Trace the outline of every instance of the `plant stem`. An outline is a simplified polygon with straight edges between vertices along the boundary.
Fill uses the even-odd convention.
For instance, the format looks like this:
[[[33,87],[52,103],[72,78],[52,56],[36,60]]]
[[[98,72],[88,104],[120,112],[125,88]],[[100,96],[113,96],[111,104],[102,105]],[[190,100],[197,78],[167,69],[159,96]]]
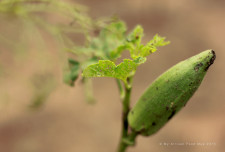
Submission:
[[[116,79],[116,80],[118,87],[120,95],[121,101],[124,97],[125,93],[122,85],[119,79]]]
[[[121,137],[118,149],[118,152],[125,152],[126,148],[131,145],[134,145],[134,142],[137,135],[135,132],[128,133],[128,127],[129,129],[128,121],[127,117],[130,109],[130,98],[132,87],[132,77],[129,77],[127,80],[127,84],[125,84],[125,95],[122,101],[123,108],[122,119],[122,128]],[[120,91],[121,90],[121,86],[119,86]]]
[[[133,146],[135,143],[135,139],[138,134],[136,132],[132,132],[125,138],[121,138],[121,140],[118,148],[118,152],[125,152],[126,148],[129,146]]]

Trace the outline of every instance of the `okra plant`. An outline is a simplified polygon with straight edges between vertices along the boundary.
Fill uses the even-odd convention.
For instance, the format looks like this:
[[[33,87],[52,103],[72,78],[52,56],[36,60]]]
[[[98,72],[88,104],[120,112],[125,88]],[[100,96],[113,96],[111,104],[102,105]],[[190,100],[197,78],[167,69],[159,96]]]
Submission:
[[[142,39],[144,35],[144,31],[141,25],[137,25],[132,31],[128,32],[125,22],[114,17],[105,19],[92,19],[82,10],[80,5],[71,5],[61,1],[45,0],[4,0],[0,2],[0,13],[12,14],[21,18],[24,18],[42,26],[46,30],[54,35],[59,35],[65,46],[67,46],[65,50],[74,56],[68,58],[68,67],[64,74],[63,82],[71,86],[76,86],[75,82],[80,75],[86,87],[86,99],[90,102],[94,101],[93,95],[91,89],[91,82],[93,77],[111,77],[117,83],[122,106],[122,128],[120,141],[118,147],[118,152],[124,152],[130,146],[135,145],[135,140],[137,136],[149,136],[155,133],[165,125],[187,102],[198,88],[210,66],[215,61],[215,52],[212,50],[207,50],[199,54],[177,64],[161,75],[150,85],[137,102],[134,107],[130,107],[130,101],[133,85],[133,81],[137,68],[146,62],[147,58],[153,53],[157,51],[159,47],[167,45],[171,42],[165,40],[165,37],[162,37],[157,34],[149,41],[144,45]],[[63,26],[53,25],[34,13],[39,12],[48,12],[46,11],[60,12],[66,16],[70,16],[72,22]],[[65,34],[65,27],[67,31],[82,33],[85,37],[84,45],[78,45]],[[128,51],[130,56],[118,63],[118,59],[121,58],[124,51]],[[76,24],[75,28],[71,24]],[[31,5],[34,7],[29,7]]]
[[[215,52],[212,50],[207,50],[199,54],[179,63],[171,68],[154,81],[143,94],[134,107],[130,109],[130,100],[133,78],[136,72],[136,69],[147,60],[147,56],[156,51],[159,46],[164,46],[170,43],[164,39],[166,38],[156,35],[145,45],[140,42],[143,36],[143,31],[142,27],[138,25],[131,33],[126,36],[120,45],[114,45],[112,49],[106,52],[104,60],[99,60],[98,63],[92,64],[85,67],[81,75],[86,78],[97,77],[111,77],[116,80],[120,92],[123,109],[122,114],[122,133],[118,150],[118,152],[122,152],[126,150],[127,147],[135,144],[135,139],[137,135],[149,136],[155,133],[173,117],[188,101],[200,85],[208,69],[215,59]],[[123,59],[123,63],[115,64],[117,58],[121,56],[121,54],[124,50],[128,50],[130,54],[130,59]],[[124,24],[118,23],[114,23],[109,26],[113,25],[120,28]]]

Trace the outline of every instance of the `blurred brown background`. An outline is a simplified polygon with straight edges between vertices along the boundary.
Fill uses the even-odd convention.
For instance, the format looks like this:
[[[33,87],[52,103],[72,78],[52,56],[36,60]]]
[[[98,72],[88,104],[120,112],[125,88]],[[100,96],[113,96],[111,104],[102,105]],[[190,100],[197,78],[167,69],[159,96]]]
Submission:
[[[46,38],[42,41],[36,41],[40,35],[34,33],[29,36],[17,36],[22,32],[18,22],[12,19],[8,25],[0,19],[0,31],[4,38],[10,35],[12,39],[12,44],[8,46],[4,46],[5,43],[1,42],[0,51],[0,144],[0,152],[111,152],[115,151],[119,140],[121,123],[120,121],[121,113],[121,105],[119,102],[119,96],[116,84],[111,78],[100,78],[94,80],[94,92],[95,96],[98,101],[95,105],[89,105],[84,101],[83,88],[79,80],[74,88],[69,87],[62,83],[62,72],[63,66],[60,62],[62,53],[59,48],[56,41],[43,34],[41,35]],[[148,85],[159,75],[167,69],[178,62],[207,49],[214,49],[217,56],[215,62],[209,70],[202,84],[199,89],[189,102],[185,108],[177,115],[163,128],[156,134],[150,137],[138,137],[136,146],[128,149],[128,152],[174,152],[178,151],[189,152],[221,152],[225,151],[225,122],[224,118],[225,112],[225,85],[225,65],[224,61],[225,57],[225,0],[219,0],[146,0],[77,0],[76,2],[86,5],[90,8],[90,14],[94,17],[108,16],[116,14],[122,19],[126,21],[130,30],[137,24],[141,24],[145,30],[145,34],[144,41],[147,42],[156,33],[167,37],[171,44],[160,49],[149,57],[147,63],[139,67],[134,80],[134,87],[132,97],[132,106]],[[52,80],[51,85],[54,86],[51,93],[42,107],[36,110],[31,110],[27,107],[30,105],[34,95],[38,94],[32,85],[34,83],[46,83],[47,80]],[[165,144],[176,143],[184,143],[184,146],[175,145],[164,146],[159,143]],[[200,146],[192,145],[186,145],[186,143],[203,144],[211,143],[214,145],[204,145]],[[28,49],[30,53],[23,53],[23,49]],[[20,48],[16,51],[8,51],[13,48]],[[37,82],[32,82],[36,80],[36,76],[41,79]],[[23,48],[23,44],[29,44],[27,48]],[[18,39],[23,41],[18,44]],[[43,73],[44,78],[40,78]]]

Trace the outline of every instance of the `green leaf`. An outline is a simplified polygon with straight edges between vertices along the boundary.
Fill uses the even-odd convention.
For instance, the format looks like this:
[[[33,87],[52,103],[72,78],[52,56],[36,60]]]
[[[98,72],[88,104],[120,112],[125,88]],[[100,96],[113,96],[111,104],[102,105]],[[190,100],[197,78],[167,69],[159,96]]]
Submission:
[[[119,46],[114,50],[110,53],[112,59],[116,59],[120,57],[122,52],[125,50],[129,50],[131,53],[131,54],[135,52],[137,52],[138,49],[136,48],[139,48],[141,44],[140,45],[143,35],[144,37],[143,31],[144,31],[142,27],[139,25],[137,25],[132,32],[128,35],[126,39],[127,41],[123,43],[123,44]]]
[[[147,57],[138,57],[133,61],[139,65],[145,63],[147,59],[145,58]]]
[[[124,35],[127,29],[126,26],[125,22],[121,21],[115,21],[108,25],[104,28],[103,29],[100,33],[100,37],[102,38],[106,38],[106,36],[117,37],[115,38],[123,39],[124,37]]]
[[[64,74],[64,78],[62,79],[64,79],[64,83],[65,83],[71,86],[74,86],[74,84],[76,80],[77,79],[79,74],[80,66],[79,62],[76,61],[70,58],[68,59],[69,67],[69,71],[68,71]]]
[[[152,53],[153,53],[158,50],[157,49],[158,47],[167,45],[171,42],[168,41],[165,41],[165,37],[161,37],[157,34],[152,38],[154,39],[150,40],[146,45],[139,44],[141,45],[136,46],[136,48],[130,51],[131,56],[134,60],[135,59],[139,57],[146,57]]]
[[[141,50],[140,55],[144,57],[145,57],[156,51],[157,51],[157,47],[168,45],[170,42],[171,41],[165,41],[165,37],[161,37],[157,35],[159,34],[156,34],[153,38],[153,39],[149,41],[146,45],[147,46],[144,46]]]
[[[138,64],[132,60],[128,59],[124,59],[123,62],[116,66],[115,63],[109,60],[98,60],[100,61],[96,64],[91,65],[84,69],[82,76],[87,77],[111,77],[123,80],[125,83],[128,76],[129,77],[132,73],[136,71],[136,66],[137,68]]]
[[[128,59],[124,59],[123,62],[118,65],[115,70],[116,71],[115,74],[115,78],[123,80],[125,82],[127,78],[128,77],[133,73],[131,72],[135,72],[136,71],[136,67],[139,66],[132,60]]]
[[[137,25],[134,29],[129,35],[127,39],[128,42],[132,42],[134,44],[139,45],[143,36],[144,36],[143,31],[144,31],[142,27],[143,26]]]
[[[121,49],[118,48],[125,43],[125,38],[126,26],[124,22],[120,21],[115,21],[117,22],[113,22],[101,30],[99,36],[95,38],[93,38],[89,47],[91,48],[95,56],[99,57],[102,59],[109,59],[111,60],[119,57],[121,53]],[[114,53],[110,53],[114,51]]]
[[[125,33],[127,29],[126,24],[122,21],[118,20],[114,21],[116,20],[112,21],[101,29],[96,36],[92,37],[91,36],[90,42],[85,46],[77,47],[67,50],[75,54],[79,55],[83,54],[81,55],[89,56],[87,57],[93,56],[97,57],[101,59],[114,60],[119,57],[120,57],[121,52],[125,49],[121,46],[123,46],[126,40],[126,36]]]

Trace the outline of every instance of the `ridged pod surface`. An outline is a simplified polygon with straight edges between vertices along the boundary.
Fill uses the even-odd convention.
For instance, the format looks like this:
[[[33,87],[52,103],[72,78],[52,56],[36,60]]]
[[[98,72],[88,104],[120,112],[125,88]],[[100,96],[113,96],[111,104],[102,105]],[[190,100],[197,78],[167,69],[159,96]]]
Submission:
[[[174,66],[157,78],[143,94],[135,105],[130,111],[128,115],[128,119],[129,125],[131,129],[145,136],[148,136],[156,132],[166,123],[183,107],[184,107],[188,100],[190,99],[201,83],[210,65],[214,63],[215,57],[215,52],[212,50],[207,50],[203,52],[179,63]]]

